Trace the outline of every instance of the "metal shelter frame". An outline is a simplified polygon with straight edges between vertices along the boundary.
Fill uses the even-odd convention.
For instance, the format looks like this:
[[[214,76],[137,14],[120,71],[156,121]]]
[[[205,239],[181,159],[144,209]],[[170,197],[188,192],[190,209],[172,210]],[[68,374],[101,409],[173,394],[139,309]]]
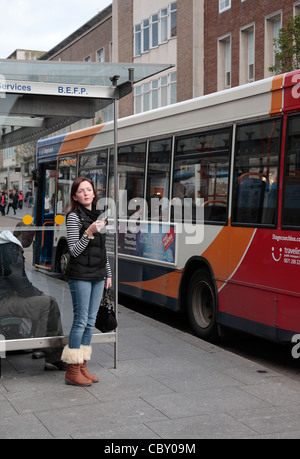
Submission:
[[[117,124],[118,100],[131,93],[135,83],[169,69],[173,65],[153,64],[127,64],[67,62],[55,61],[28,61],[0,60],[0,150],[26,143],[44,137],[77,121],[84,118],[94,118],[96,112],[104,108],[113,101],[114,105],[114,175],[118,178],[118,133]],[[19,340],[0,340],[0,374],[2,352],[9,351],[44,348],[49,347],[61,347],[67,344],[68,340],[67,336],[49,337],[31,338]],[[118,358],[118,330],[112,333],[98,334],[93,335],[92,343],[114,343],[114,363],[116,369]],[[118,315],[118,231],[115,231],[115,258],[113,278],[116,312]],[[118,229],[118,194],[118,180],[115,180],[114,195],[116,214],[114,218],[114,228]]]

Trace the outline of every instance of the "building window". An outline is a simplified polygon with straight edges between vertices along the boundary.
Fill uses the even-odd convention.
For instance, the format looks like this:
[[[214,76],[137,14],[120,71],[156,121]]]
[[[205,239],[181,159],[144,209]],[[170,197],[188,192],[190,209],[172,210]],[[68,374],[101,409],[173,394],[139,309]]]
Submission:
[[[254,25],[245,27],[241,30],[240,39],[240,84],[244,84],[249,82],[254,81],[254,63],[255,59],[254,48]]]
[[[91,56],[87,56],[84,60],[86,61],[84,62],[91,62]]]
[[[143,85],[143,111],[149,111],[150,109],[150,87],[151,87],[150,83],[147,83]]]
[[[146,111],[173,104],[177,102],[177,72],[173,72],[167,76],[163,76],[158,79],[154,80],[150,83],[146,83],[142,85],[135,88],[134,98],[135,100],[135,113],[141,113]]]
[[[172,38],[177,36],[177,2],[173,2],[175,3],[171,3],[170,8],[170,17],[171,21],[170,32],[170,37]]]
[[[226,57],[225,58],[225,86],[226,88],[230,87],[231,83],[231,45],[229,39],[226,43],[225,48]]]
[[[141,55],[141,37],[142,39],[141,32],[141,26],[140,24],[135,26],[135,34],[134,47],[135,47],[134,51],[134,55],[137,56]]]
[[[135,113],[142,113],[143,109],[142,108],[142,86],[138,86],[135,88],[134,95],[135,109]]]
[[[168,77],[166,76],[164,76],[160,78],[160,92],[161,98],[160,105],[161,107],[169,105],[168,104]]]
[[[159,84],[158,80],[153,80],[151,84],[152,88],[151,87],[152,99],[152,109],[155,109],[159,107]]]
[[[158,14],[156,14],[151,17],[151,39],[152,37],[151,47],[157,47],[159,43],[159,18]]]
[[[149,51],[150,47],[150,21],[147,19],[148,20],[144,20],[142,25],[143,27],[143,52],[145,52]]]
[[[265,19],[265,77],[270,75],[268,68],[276,64],[275,59],[275,54],[274,39],[278,39],[279,31],[282,26],[281,12],[277,12],[276,14],[269,16]]]
[[[161,28],[160,26],[161,32],[161,43],[166,42],[168,38],[168,10],[167,8],[160,10],[160,20]]]
[[[295,16],[299,14],[300,12],[300,2],[296,2],[298,3],[294,4],[294,11],[293,16]]]
[[[3,153],[3,158],[6,159],[10,158],[15,157],[16,152],[15,147],[10,147],[8,148],[7,148],[3,150],[4,154]]]
[[[103,61],[104,63],[104,50],[103,48],[101,49],[97,52],[97,58],[98,62],[102,63]]]
[[[223,13],[222,12],[227,10],[231,8],[231,0],[219,0],[219,13]]]
[[[144,19],[140,24],[135,25],[134,30],[134,57],[140,56],[143,53],[148,52],[151,48],[155,48],[162,44],[167,42],[168,40],[177,36],[177,2],[173,2],[167,7],[162,9],[157,13],[154,14],[149,18]]]
[[[170,104],[173,104],[177,102],[177,74],[176,72],[172,72],[170,75]]]
[[[102,114],[102,121],[105,123],[113,120],[114,118],[114,104],[111,104],[109,105],[103,109]]]
[[[229,88],[231,85],[231,36],[227,36],[220,39],[218,43],[218,90]]]
[[[254,33],[253,29],[249,31],[248,36],[248,80],[249,82],[254,80]]]

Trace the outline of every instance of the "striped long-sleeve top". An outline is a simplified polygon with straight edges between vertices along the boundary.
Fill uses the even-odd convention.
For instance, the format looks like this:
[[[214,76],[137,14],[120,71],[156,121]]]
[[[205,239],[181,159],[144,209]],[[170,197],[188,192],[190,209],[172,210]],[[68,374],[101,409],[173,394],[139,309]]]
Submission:
[[[71,212],[68,216],[67,221],[67,238],[69,250],[72,256],[76,257],[80,255],[85,249],[88,245],[89,239],[84,233],[80,239],[80,231],[82,227],[82,224],[78,216],[75,212]],[[107,255],[106,257],[106,271],[107,277],[112,277],[111,267]]]

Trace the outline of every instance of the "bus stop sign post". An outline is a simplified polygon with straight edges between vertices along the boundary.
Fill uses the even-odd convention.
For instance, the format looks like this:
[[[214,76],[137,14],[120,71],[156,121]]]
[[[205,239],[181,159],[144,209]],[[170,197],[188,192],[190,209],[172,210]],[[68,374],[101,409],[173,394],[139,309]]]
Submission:
[[[119,209],[119,194],[118,171],[118,156],[117,152],[118,146],[118,140],[117,119],[118,115],[117,111],[118,107],[117,99],[115,97],[114,102],[114,178],[114,200],[115,204],[114,227],[114,276],[113,280],[114,284],[114,295],[116,314],[118,320],[118,231]],[[114,349],[114,362],[115,368],[117,368],[118,356],[118,341],[116,338]],[[116,88],[119,77],[117,75],[111,78],[112,84]],[[118,329],[114,332],[118,335]]]

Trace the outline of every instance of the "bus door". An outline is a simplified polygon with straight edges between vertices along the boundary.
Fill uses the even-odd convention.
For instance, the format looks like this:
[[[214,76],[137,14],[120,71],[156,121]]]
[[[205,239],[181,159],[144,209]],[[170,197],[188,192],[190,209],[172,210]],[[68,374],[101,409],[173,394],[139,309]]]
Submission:
[[[49,229],[54,227],[54,208],[55,198],[56,176],[56,160],[52,162],[40,163],[38,171],[38,184],[36,192],[35,221],[36,226],[40,228],[36,233],[34,253],[35,253],[34,262],[36,266],[51,270],[52,266],[53,229]]]

